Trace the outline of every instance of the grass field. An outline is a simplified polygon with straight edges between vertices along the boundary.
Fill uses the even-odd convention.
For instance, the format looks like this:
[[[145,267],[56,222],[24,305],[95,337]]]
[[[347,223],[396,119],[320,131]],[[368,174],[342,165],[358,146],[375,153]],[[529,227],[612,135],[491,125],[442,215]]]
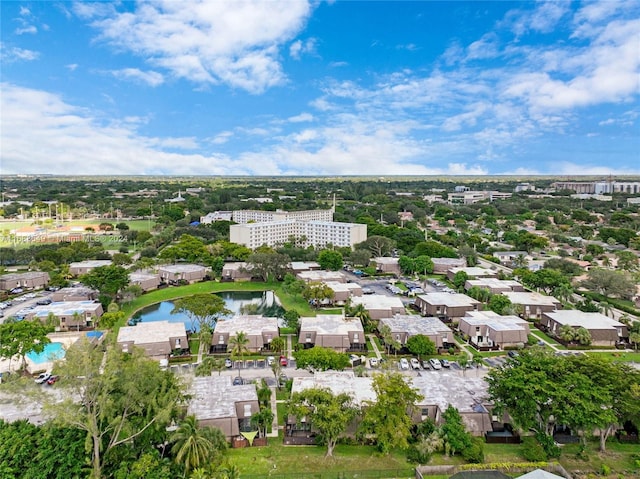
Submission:
[[[282,446],[282,437],[269,439],[269,445],[265,447],[230,450],[227,454],[228,459],[238,466],[243,476],[251,479],[259,477],[280,477],[287,479],[297,477],[379,478],[390,477],[414,477],[410,474],[405,476],[396,473],[410,472],[416,465],[407,462],[404,452],[397,451],[387,456],[380,455],[373,447],[365,446],[338,445],[334,453],[334,457],[325,458],[326,448],[322,446]],[[640,449],[637,444],[619,444],[613,441],[608,443],[608,452],[599,454],[597,441],[590,441],[584,452],[580,454],[580,444],[562,445],[562,454],[558,462],[577,479],[599,477],[608,479],[631,478],[640,478],[640,469],[635,461]],[[522,445],[484,444],[485,463],[503,464],[527,462],[522,458]],[[441,453],[434,455],[428,465],[460,465],[465,463],[460,456],[449,457]],[[449,476],[427,476],[432,479]],[[390,471],[388,475],[380,471]],[[340,473],[345,475],[331,475]],[[279,413],[281,409],[278,403]]]
[[[276,438],[269,438],[269,446],[246,449],[233,449],[228,451],[227,456],[231,462],[237,465],[241,472],[243,477],[272,477],[278,474],[285,474],[292,478],[299,477],[317,477],[312,474],[322,474],[322,477],[342,477],[336,474],[351,471],[375,471],[391,470],[395,472],[404,471],[408,475],[368,476],[369,477],[415,477],[412,471],[415,466],[407,462],[404,453],[395,453],[387,456],[378,454],[373,447],[365,446],[338,445],[334,452],[334,457],[326,457],[326,448],[321,446],[282,446],[282,437]],[[356,477],[367,477],[361,474]],[[355,477],[351,475],[345,477]]]

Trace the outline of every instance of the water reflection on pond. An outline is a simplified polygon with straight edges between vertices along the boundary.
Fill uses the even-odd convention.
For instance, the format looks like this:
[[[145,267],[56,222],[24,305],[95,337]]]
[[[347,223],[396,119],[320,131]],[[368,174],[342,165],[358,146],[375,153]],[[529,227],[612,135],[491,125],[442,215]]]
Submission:
[[[225,301],[226,306],[232,313],[226,320],[233,320],[233,316],[243,314],[261,315],[268,317],[281,317],[284,311],[273,291],[255,292],[234,292],[229,292],[215,293]],[[132,319],[132,323],[141,322],[165,321],[174,322],[183,322],[188,330],[197,330],[197,326],[193,325],[191,319],[185,314],[181,313],[175,314],[170,314],[174,307],[173,301],[165,301],[148,306],[142,309],[135,314]]]

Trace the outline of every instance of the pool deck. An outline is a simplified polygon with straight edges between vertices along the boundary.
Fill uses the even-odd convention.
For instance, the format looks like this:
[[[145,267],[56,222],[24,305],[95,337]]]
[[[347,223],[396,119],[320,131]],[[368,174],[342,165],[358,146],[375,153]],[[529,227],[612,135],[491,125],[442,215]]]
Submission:
[[[79,338],[86,336],[86,332],[81,331],[79,332],[74,331],[72,332],[61,332],[51,333],[47,335],[53,344],[54,342],[62,343],[65,350],[72,346]],[[35,363],[27,357],[26,358],[27,371],[32,374],[36,373],[36,372],[49,371],[53,368],[54,362],[50,361],[39,363]],[[20,360],[16,355],[11,361],[4,359],[0,359],[0,372],[10,371],[14,372],[19,370],[21,365]]]

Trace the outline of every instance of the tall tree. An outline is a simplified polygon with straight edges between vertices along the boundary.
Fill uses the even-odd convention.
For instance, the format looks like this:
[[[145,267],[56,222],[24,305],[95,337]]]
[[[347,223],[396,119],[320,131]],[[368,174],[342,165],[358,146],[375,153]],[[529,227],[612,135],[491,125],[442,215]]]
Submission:
[[[589,289],[610,297],[619,297],[625,299],[631,299],[635,293],[636,286],[632,279],[626,273],[607,269],[593,268],[588,273],[588,278],[582,282],[582,286]]]
[[[126,269],[120,266],[112,265],[98,267],[86,274],[80,277],[80,281],[84,284],[99,291],[101,296],[101,302],[108,304],[112,302],[117,302],[118,295],[129,283],[129,275]],[[102,298],[105,298],[104,302]]]
[[[247,265],[247,270],[251,272],[254,276],[259,277],[265,282],[272,278],[276,280],[282,279],[288,271],[288,266],[291,260],[289,256],[287,255],[274,252],[255,252],[246,259]]]
[[[231,315],[231,311],[227,309],[224,299],[217,295],[204,293],[205,294],[197,294],[181,298],[174,301],[174,307],[170,314],[185,314],[190,318],[191,324],[191,329],[195,331],[197,329],[201,330],[206,326],[213,330],[217,321],[221,316]]]
[[[472,446],[472,436],[466,429],[459,412],[454,406],[449,405],[443,414],[443,418],[444,422],[441,427],[441,433],[445,443],[445,451],[452,456],[457,452],[460,452]]]
[[[146,435],[162,433],[176,415],[184,399],[178,380],[171,372],[159,370],[157,362],[144,357],[144,351],[136,348],[129,354],[123,354],[114,347],[108,347],[105,353],[85,339],[81,339],[66,352],[65,361],[58,364],[58,373],[61,378],[59,385],[66,391],[63,401],[49,403],[46,407],[56,422],[81,429],[87,433],[87,443],[92,455],[91,479],[101,479],[105,455],[124,444],[128,447],[145,435],[147,444],[151,437]]]
[[[317,346],[307,349],[301,349],[292,353],[296,361],[296,366],[301,369],[310,369],[316,371],[336,370],[338,371],[343,370],[350,365],[347,354],[338,352],[333,349]]]
[[[312,302],[316,309],[320,307],[323,303],[323,301],[328,300],[333,298],[334,292],[327,284],[323,283],[308,283],[302,292],[302,297],[308,301]]]
[[[322,269],[332,271],[337,271],[341,269],[343,265],[343,259],[342,254],[338,251],[326,249],[321,251],[318,255],[317,261]]]
[[[173,443],[172,452],[175,456],[176,462],[183,464],[187,474],[195,469],[213,463],[220,463],[222,451],[226,450],[226,439],[220,428],[206,427],[200,427],[195,416],[189,414],[180,424],[178,428],[173,434],[171,438]]]
[[[379,257],[388,256],[392,251],[395,247],[395,241],[383,236],[376,235],[372,235],[367,238],[367,240],[355,246],[358,249],[365,249],[371,252],[373,257]]]
[[[399,373],[391,371],[374,375],[372,386],[376,394],[376,400],[367,403],[364,409],[363,420],[360,426],[359,435],[374,435],[377,447],[380,452],[387,454],[394,448],[406,449],[408,445],[408,440],[411,436],[412,418],[416,403],[422,396],[413,388],[410,379]]]
[[[419,358],[436,354],[436,346],[434,342],[427,336],[420,334],[411,336],[407,341],[406,346],[411,353],[419,356]]]
[[[229,339],[229,345],[231,348],[231,356],[234,358],[239,358],[244,362],[244,357],[249,351],[247,347],[249,343],[249,339],[246,333],[242,331],[237,331],[236,334]],[[238,368],[238,373],[240,376],[240,368]]]
[[[321,439],[327,446],[326,457],[332,457],[335,446],[338,439],[358,413],[358,408],[354,405],[351,397],[345,393],[334,395],[329,389],[314,388],[293,394],[288,404],[288,413],[299,419],[306,417],[314,429],[318,431]]]

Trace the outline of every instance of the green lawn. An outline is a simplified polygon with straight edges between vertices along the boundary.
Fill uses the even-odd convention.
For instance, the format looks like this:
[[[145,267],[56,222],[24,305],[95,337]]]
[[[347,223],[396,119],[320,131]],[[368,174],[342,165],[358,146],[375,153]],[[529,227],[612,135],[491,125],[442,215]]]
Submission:
[[[585,353],[590,355],[599,356],[612,361],[623,362],[631,362],[640,363],[640,352],[625,352],[621,351],[603,352],[593,352],[585,351]]]
[[[556,340],[537,329],[532,328],[530,331],[532,335],[549,343],[554,345],[555,346],[559,349],[565,350],[567,348],[566,347],[556,341]]]
[[[192,355],[197,355],[199,351],[200,341],[199,339],[191,339],[189,342],[190,351]]]
[[[414,465],[408,463],[403,452],[384,456],[379,455],[372,446],[358,446],[338,445],[334,452],[334,457],[325,458],[326,448],[322,446],[282,446],[282,437],[269,439],[269,445],[265,447],[256,447],[248,449],[233,449],[228,451],[227,455],[230,461],[238,466],[243,477],[254,477],[277,476],[277,474],[289,474],[291,479],[295,477],[309,477],[313,474],[321,474],[326,478],[325,474],[332,474],[345,473],[359,471],[358,477],[367,477],[360,472],[371,471],[394,470],[394,474],[388,477],[408,478],[413,477]],[[401,470],[407,475],[394,475]],[[339,477],[356,477],[355,474]],[[377,475],[368,477],[384,477]]]

